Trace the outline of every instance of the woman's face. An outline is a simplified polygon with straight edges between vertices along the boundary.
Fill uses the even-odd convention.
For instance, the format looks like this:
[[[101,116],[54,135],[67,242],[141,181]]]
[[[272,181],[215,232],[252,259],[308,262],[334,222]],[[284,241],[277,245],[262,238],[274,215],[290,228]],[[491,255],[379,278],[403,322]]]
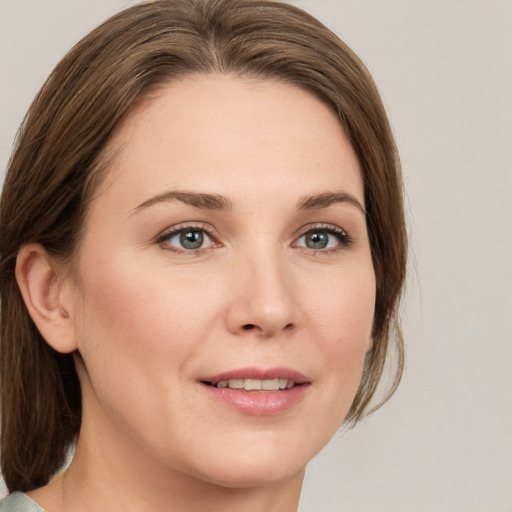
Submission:
[[[138,464],[149,472],[157,468],[225,486],[258,486],[283,481],[301,473],[307,462],[326,444],[347,414],[359,385],[365,355],[370,346],[376,287],[365,220],[363,185],[356,156],[333,112],[309,93],[287,84],[230,77],[193,77],[168,86],[129,116],[112,143],[114,156],[106,178],[90,207],[70,296],[77,347],[84,361],[78,365],[83,388],[84,414],[80,441],[120,460],[136,452]]]

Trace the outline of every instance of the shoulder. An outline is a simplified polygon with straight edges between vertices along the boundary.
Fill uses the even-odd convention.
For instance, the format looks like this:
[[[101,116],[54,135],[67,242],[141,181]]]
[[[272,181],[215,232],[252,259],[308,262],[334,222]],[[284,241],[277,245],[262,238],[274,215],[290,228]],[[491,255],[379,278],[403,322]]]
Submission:
[[[0,502],[0,512],[44,512],[44,510],[26,495],[24,493],[16,492],[11,494]]]

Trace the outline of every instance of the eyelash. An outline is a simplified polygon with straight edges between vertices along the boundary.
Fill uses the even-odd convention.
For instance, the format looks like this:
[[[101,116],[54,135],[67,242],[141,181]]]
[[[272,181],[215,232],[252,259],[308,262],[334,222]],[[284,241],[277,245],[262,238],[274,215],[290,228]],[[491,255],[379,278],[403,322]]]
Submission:
[[[341,250],[348,249],[353,245],[354,239],[344,230],[336,226],[328,224],[317,224],[319,225],[308,226],[302,230],[294,245],[297,246],[298,241],[310,233],[327,233],[335,237],[339,241],[339,246],[328,248],[316,249],[300,246],[311,254],[316,255],[320,253],[321,255],[331,254]]]
[[[156,243],[160,245],[162,249],[178,254],[191,255],[199,255],[211,248],[209,247],[194,249],[179,248],[165,242],[174,236],[184,233],[193,231],[204,232],[216,247],[220,247],[221,244],[217,243],[212,235],[213,231],[209,225],[202,223],[190,223],[192,224],[187,224],[175,226],[165,231],[156,239]]]
[[[316,255],[319,253],[324,255],[333,253],[341,250],[350,248],[353,244],[354,240],[346,231],[336,226],[323,224],[309,226],[302,230],[292,246],[301,248],[311,254]],[[178,254],[191,255],[199,255],[210,249],[211,246],[203,248],[191,249],[179,248],[166,243],[169,239],[179,234],[193,231],[204,232],[210,238],[211,242],[214,247],[219,247],[222,245],[216,241],[212,234],[213,230],[209,225],[202,223],[192,223],[172,227],[158,236],[156,243],[160,245],[162,249]],[[328,248],[315,249],[300,245],[297,242],[310,233],[314,232],[327,233],[335,237],[339,241],[339,246]]]

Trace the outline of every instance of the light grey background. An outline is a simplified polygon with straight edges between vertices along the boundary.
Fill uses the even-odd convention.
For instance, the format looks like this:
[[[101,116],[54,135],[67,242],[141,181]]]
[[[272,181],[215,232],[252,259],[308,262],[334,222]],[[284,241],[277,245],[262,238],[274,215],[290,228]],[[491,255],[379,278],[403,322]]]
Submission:
[[[301,507],[304,512],[512,512],[512,135],[512,2],[503,0],[295,0],[297,4],[323,20],[357,52],[373,73],[388,108],[402,157],[407,191],[412,255],[404,318],[408,357],[403,384],[391,402],[352,431],[339,436],[309,465]],[[136,2],[123,0],[0,0],[0,168],[5,169],[15,132],[31,100],[51,69],[72,44],[110,14]]]

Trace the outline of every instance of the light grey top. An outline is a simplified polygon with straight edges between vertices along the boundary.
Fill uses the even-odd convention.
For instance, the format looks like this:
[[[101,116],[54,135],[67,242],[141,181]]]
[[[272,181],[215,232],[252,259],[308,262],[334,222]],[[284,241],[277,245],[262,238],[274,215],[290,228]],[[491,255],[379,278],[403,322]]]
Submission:
[[[29,498],[25,493],[15,492],[10,495],[4,499],[0,503],[0,512],[46,512],[39,505]]]
[[[42,508],[25,494],[20,492],[15,492],[10,495],[0,502],[0,512],[45,512]]]

